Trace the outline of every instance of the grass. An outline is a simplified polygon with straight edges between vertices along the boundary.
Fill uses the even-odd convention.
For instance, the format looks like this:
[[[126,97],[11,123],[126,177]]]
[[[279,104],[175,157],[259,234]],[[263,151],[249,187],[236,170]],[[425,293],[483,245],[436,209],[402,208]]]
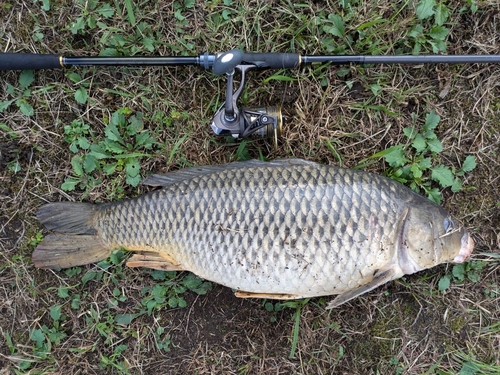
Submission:
[[[0,335],[0,373],[33,374],[113,373],[126,374],[184,373],[415,374],[493,374],[499,372],[499,283],[500,159],[498,69],[493,65],[387,66],[314,66],[296,70],[252,72],[242,99],[249,107],[280,104],[288,121],[277,151],[268,140],[250,139],[240,142],[214,136],[207,124],[224,99],[225,79],[193,67],[161,68],[73,68],[66,71],[0,72]],[[142,194],[147,189],[136,183],[148,173],[161,173],[193,165],[207,165],[254,158],[267,159],[296,157],[389,175],[438,200],[471,230],[478,249],[467,264],[442,266],[392,282],[337,309],[324,311],[328,298],[283,303],[258,300],[236,300],[231,291],[187,274],[124,268],[125,253],[117,250],[110,259],[98,264],[54,272],[34,269],[29,256],[44,234],[33,216],[43,202],[64,200],[106,202]],[[495,22],[499,10],[493,2],[468,0],[452,2],[428,0],[394,2],[386,1],[283,2],[215,0],[209,1],[122,2],[78,1],[72,4],[47,0],[26,3],[0,3],[2,50],[83,55],[129,55],[140,54],[189,55],[240,48],[250,51],[288,51],[310,54],[498,53]]]

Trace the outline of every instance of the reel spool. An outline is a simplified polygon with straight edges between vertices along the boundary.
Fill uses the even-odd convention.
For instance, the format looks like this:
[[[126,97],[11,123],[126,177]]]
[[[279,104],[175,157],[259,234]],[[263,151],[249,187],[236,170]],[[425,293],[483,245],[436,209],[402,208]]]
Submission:
[[[253,134],[255,137],[266,138],[273,138],[273,143],[276,150],[278,146],[278,138],[282,136],[282,132],[284,123],[284,119],[282,115],[281,108],[280,106],[269,106],[267,107],[260,107],[253,109],[248,110],[251,111],[257,112],[261,114],[259,117],[265,122],[267,121],[266,117],[270,116],[276,119],[276,121],[272,123],[268,123],[267,125],[259,127]],[[258,119],[257,116],[250,116],[251,120],[254,121]]]

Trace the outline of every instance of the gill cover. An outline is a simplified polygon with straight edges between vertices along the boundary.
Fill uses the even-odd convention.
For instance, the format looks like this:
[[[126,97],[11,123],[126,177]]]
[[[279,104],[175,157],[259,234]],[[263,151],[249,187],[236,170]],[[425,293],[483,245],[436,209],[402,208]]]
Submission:
[[[462,243],[462,238],[465,234],[465,230],[442,208],[436,205],[427,204],[420,207],[413,207],[409,208],[401,230],[399,259],[400,265],[405,274],[410,274],[428,268],[432,267],[444,262],[452,262],[461,251]]]

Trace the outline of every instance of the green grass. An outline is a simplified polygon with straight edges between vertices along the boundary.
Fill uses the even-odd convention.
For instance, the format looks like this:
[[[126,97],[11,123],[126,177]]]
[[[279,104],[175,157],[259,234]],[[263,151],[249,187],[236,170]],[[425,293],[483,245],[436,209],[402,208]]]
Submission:
[[[484,65],[354,66],[313,66],[295,70],[252,72],[241,102],[250,107],[280,104],[288,121],[277,151],[269,140],[251,139],[240,142],[212,135],[209,121],[224,99],[225,79],[194,67],[160,68],[72,68],[65,71],[1,72],[0,79],[0,287],[2,291],[0,327],[4,339],[0,344],[1,366],[16,374],[70,373],[231,373],[476,374],[498,374],[498,258],[498,214],[499,126],[496,67]],[[34,269],[29,256],[45,234],[35,219],[36,209],[46,201],[68,200],[106,202],[137,196],[147,190],[138,183],[144,176],[185,167],[252,159],[269,160],[294,157],[386,174],[445,206],[471,230],[479,252],[463,265],[443,266],[391,283],[336,310],[324,312],[328,297],[309,301],[280,302],[236,300],[228,290],[188,274],[124,268],[125,253],[119,250],[102,263],[55,272]],[[353,54],[496,53],[495,5],[486,2],[425,0],[394,2],[386,1],[282,2],[219,0],[206,1],[126,2],[77,1],[71,4],[46,0],[23,4],[1,3],[3,50],[81,55],[191,55],[241,48],[247,51],[298,52],[304,54]]]

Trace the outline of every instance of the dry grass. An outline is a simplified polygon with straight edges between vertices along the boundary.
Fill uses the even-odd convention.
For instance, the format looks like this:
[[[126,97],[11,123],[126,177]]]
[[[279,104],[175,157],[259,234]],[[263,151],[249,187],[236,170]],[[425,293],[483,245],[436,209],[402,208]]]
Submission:
[[[140,159],[144,171],[163,172],[191,165],[216,164],[241,158],[237,144],[213,136],[207,124],[223,98],[225,80],[194,68],[76,68],[82,82],[74,83],[64,71],[37,72],[27,100],[35,110],[33,116],[24,116],[14,104],[0,114],[0,185],[0,335],[0,373],[102,374],[107,373],[156,374],[455,374],[477,362],[484,373],[497,373],[500,365],[499,292],[500,214],[500,137],[499,66],[473,65],[387,66],[351,66],[347,75],[338,76],[338,67],[282,72],[297,80],[261,82],[275,72],[252,72],[246,96],[249,106],[281,104],[288,121],[278,152],[265,140],[248,141],[245,150],[249,156],[269,158],[297,157],[354,168],[360,161],[388,147],[406,142],[402,129],[412,123],[412,112],[421,120],[433,109],[442,117],[437,132],[445,150],[435,157],[437,162],[458,168],[466,155],[475,155],[478,168],[464,177],[464,190],[456,194],[444,189],[444,206],[469,227],[478,246],[471,262],[486,261],[478,282],[453,282],[446,293],[438,292],[439,279],[453,270],[443,265],[386,285],[333,311],[324,311],[325,299],[312,300],[302,308],[296,354],[290,359],[294,308],[269,313],[261,301],[236,300],[228,289],[216,286],[205,296],[189,292],[182,294],[188,305],[184,308],[163,307],[121,326],[114,319],[117,314],[137,314],[142,307],[144,287],[158,284],[148,271],[124,269],[119,265],[102,271],[96,266],[82,267],[80,275],[34,269],[30,257],[40,229],[33,215],[45,201],[69,200],[108,201],[139,194],[144,190],[125,185],[123,173],[103,177],[103,183],[89,190],[62,191],[61,185],[72,172],[70,145],[64,138],[64,127],[76,119],[90,125],[96,139],[102,139],[106,121],[115,110],[125,107],[145,113],[145,125],[160,143],[151,158]],[[161,1],[132,6],[137,24],[132,26],[124,5],[100,26],[75,35],[68,29],[81,13],[81,4],[67,1],[52,3],[49,11],[42,10],[42,2],[0,2],[1,50],[94,55],[110,45],[110,33],[133,35],[142,21],[153,31],[142,31],[156,42],[154,54],[171,55],[221,51],[240,46],[249,51],[296,51],[307,54],[327,53],[322,26],[329,13],[342,14],[348,32],[371,20],[383,20],[366,30],[369,34],[352,45],[352,53],[378,53],[412,52],[407,32],[418,22],[412,2],[353,2],[353,11],[340,8],[337,2],[315,2],[298,8],[287,2],[252,1],[200,2],[186,9],[181,2]],[[479,10],[472,14],[465,0],[447,4],[450,11],[448,53],[499,53],[500,6],[495,2],[478,1]],[[17,87],[19,72],[1,72],[0,77],[0,101],[13,99],[7,92],[8,83]],[[85,84],[90,98],[84,105],[75,101],[74,92]],[[380,174],[387,170],[382,160],[364,168]],[[101,279],[82,283],[82,277],[89,271],[100,272]],[[147,54],[138,37],[123,49],[130,52],[132,45]],[[61,306],[61,318],[54,320],[50,313],[53,306]],[[168,351],[157,348],[158,341],[170,342]],[[44,334],[39,346],[32,333],[40,331]],[[375,96],[369,87],[379,84],[382,90]],[[67,335],[51,342],[50,332]],[[343,46],[346,42],[335,36],[333,46]],[[80,304],[71,306],[79,294]],[[21,170],[13,171],[16,160]]]

